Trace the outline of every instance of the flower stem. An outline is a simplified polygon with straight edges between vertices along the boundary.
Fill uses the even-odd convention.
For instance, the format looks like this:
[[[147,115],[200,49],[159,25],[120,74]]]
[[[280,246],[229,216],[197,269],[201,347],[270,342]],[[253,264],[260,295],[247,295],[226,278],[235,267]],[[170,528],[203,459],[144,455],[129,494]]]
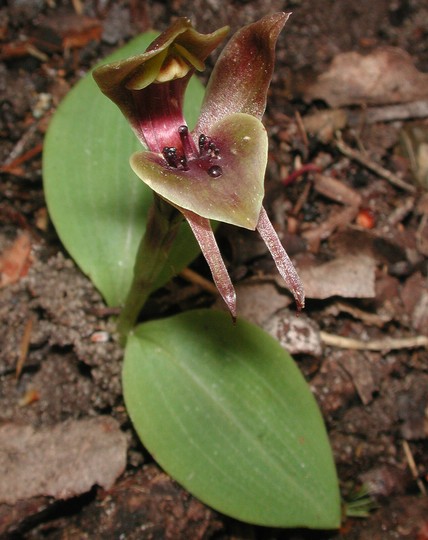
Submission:
[[[182,219],[181,214],[173,207],[155,195],[154,201],[149,212],[146,230],[140,242],[134,267],[134,275],[131,287],[122,310],[119,316],[117,326],[120,342],[125,345],[128,334],[134,328],[141,310],[155,286],[157,279],[165,264]]]

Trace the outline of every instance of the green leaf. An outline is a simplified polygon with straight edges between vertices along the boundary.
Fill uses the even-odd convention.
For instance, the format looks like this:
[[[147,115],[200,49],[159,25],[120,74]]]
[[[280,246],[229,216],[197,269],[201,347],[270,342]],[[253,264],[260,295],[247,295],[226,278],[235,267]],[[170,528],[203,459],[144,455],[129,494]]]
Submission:
[[[61,241],[83,271],[88,275],[110,305],[121,305],[124,301],[132,280],[133,266],[139,242],[145,229],[147,212],[152,200],[152,191],[138,179],[129,166],[129,157],[141,147],[127,122],[115,105],[102,94],[89,73],[73,88],[60,105],[50,124],[44,145],[43,168],[45,194],[50,215]],[[165,269],[159,281],[159,286],[190,262],[200,252],[188,227],[182,227]],[[187,89],[184,111],[189,125],[193,126],[196,122],[204,92],[203,86],[193,77]],[[152,32],[141,35],[107,58],[104,62],[112,62],[144,51],[157,34]]]
[[[228,314],[207,310],[198,310],[163,320],[141,324],[130,336],[126,349],[123,373],[124,396],[128,412],[143,443],[162,467],[194,495],[217,510],[240,520],[267,526],[325,528],[337,528],[340,523],[340,501],[337,478],[331,451],[321,415],[309,388],[292,359],[274,339],[257,327],[242,320],[233,325]]]

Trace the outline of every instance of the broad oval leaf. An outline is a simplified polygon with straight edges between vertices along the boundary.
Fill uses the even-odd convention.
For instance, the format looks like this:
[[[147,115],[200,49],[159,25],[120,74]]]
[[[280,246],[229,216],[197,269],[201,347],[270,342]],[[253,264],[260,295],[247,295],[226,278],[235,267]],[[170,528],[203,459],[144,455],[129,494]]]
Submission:
[[[340,523],[340,500],[334,463],[322,418],[309,388],[292,359],[273,338],[257,327],[240,319],[234,326],[227,314],[208,310],[196,310],[167,319],[141,324],[128,340],[123,371],[124,396],[128,412],[143,443],[162,467],[199,499],[217,510],[235,518],[260,525],[286,527],[337,528]]]
[[[124,301],[132,280],[134,262],[139,242],[145,230],[147,212],[152,202],[152,191],[135,176],[129,165],[129,156],[141,147],[129,125],[116,106],[101,93],[89,73],[73,88],[60,105],[51,122],[44,144],[43,171],[45,195],[50,216],[62,242],[84,273],[88,275],[110,305],[121,305]],[[164,271],[159,278],[158,286],[166,282],[170,277],[189,263],[198,253],[198,247],[187,227],[182,227]],[[184,111],[188,123],[192,126],[196,123],[204,92],[203,86],[193,77],[187,90]],[[143,52],[158,34],[151,32],[141,35],[107,58],[104,62],[111,62]]]

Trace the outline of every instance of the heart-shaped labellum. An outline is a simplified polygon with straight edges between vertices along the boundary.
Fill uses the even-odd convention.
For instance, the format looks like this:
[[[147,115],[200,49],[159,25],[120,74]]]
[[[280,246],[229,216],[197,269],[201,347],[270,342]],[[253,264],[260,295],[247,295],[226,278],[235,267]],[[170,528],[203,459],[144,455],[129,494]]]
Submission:
[[[254,117],[243,113],[235,113],[215,123],[209,133],[200,135],[198,149],[183,125],[182,129],[183,156],[177,148],[165,148],[163,154],[148,152],[140,152],[133,155],[130,161],[132,169],[140,178],[158,194],[173,205],[189,210],[203,217],[232,224],[252,230],[256,229],[264,194],[264,177],[267,161],[268,143],[266,131],[262,123]]]

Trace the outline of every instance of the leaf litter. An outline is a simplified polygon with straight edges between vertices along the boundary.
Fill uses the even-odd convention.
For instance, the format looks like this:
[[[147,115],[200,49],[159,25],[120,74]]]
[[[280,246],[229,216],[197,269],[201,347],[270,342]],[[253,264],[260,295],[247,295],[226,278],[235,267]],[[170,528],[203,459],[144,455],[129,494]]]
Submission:
[[[304,98],[310,101],[316,99],[324,99],[331,107],[360,104],[371,105],[380,105],[416,101],[427,98],[428,74],[418,71],[414,65],[412,57],[404,50],[392,47],[377,48],[371,53],[364,55],[357,52],[349,52],[339,53],[334,59],[329,69],[320,75],[315,83],[307,88]]]
[[[23,499],[28,499],[42,495],[62,499],[74,497],[88,491],[96,484],[108,490],[123,472],[126,465],[126,436],[120,429],[118,422],[111,418],[101,417],[89,419],[71,420],[45,428],[35,429],[32,425],[3,424],[0,429],[0,445],[2,449],[0,456],[0,470],[2,470],[2,480],[0,490],[0,504],[12,505]]]

